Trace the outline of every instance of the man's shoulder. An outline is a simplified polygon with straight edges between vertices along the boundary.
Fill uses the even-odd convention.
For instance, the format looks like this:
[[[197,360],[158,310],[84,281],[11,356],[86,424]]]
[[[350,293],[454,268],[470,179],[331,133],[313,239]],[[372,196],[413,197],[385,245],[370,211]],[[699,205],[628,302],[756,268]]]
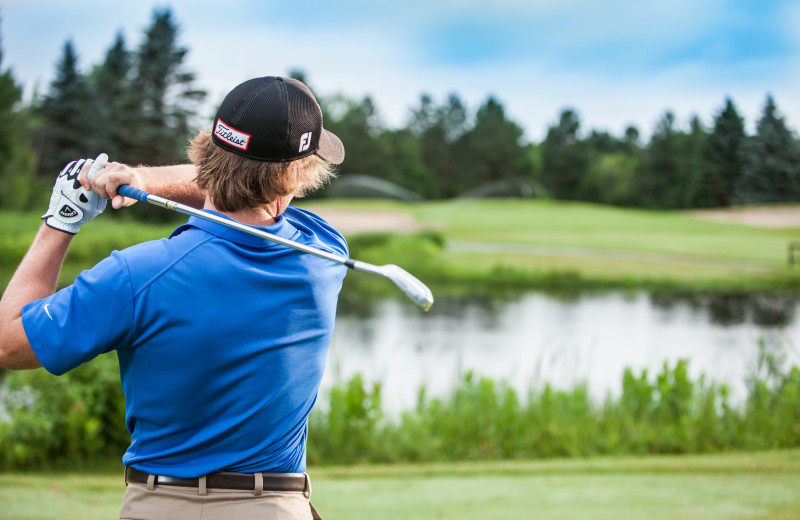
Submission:
[[[112,255],[125,264],[133,282],[134,287],[140,286],[145,283],[164,270],[175,263],[188,252],[203,241],[206,236],[194,236],[191,232],[178,234],[177,230],[170,238],[163,238],[139,243],[119,251],[115,251]]]
[[[139,262],[146,262],[150,260],[156,261],[159,255],[167,254],[167,244],[169,240],[164,238],[145,241],[135,244],[114,253],[128,259],[135,259]]]
[[[289,206],[285,211],[284,216],[298,231],[303,236],[308,238],[313,242],[317,242],[317,245],[322,245],[336,253],[346,256],[348,255],[348,247],[344,236],[322,217],[308,210],[294,206]]]

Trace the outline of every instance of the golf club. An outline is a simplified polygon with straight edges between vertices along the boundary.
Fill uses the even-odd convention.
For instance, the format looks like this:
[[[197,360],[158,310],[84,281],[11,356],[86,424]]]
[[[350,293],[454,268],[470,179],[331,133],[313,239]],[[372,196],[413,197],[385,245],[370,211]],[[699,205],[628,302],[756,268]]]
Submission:
[[[154,195],[128,185],[118,186],[117,193],[126,197],[135,199],[139,201],[220,224],[294,249],[342,264],[353,270],[379,275],[389,279],[399,288],[419,307],[425,311],[429,310],[433,304],[433,296],[429,288],[415,277],[397,265],[391,264],[379,266],[345,257],[292,241],[232,220]],[[108,159],[102,153],[95,161],[93,168],[96,173]],[[91,171],[89,178],[90,182],[93,176]]]

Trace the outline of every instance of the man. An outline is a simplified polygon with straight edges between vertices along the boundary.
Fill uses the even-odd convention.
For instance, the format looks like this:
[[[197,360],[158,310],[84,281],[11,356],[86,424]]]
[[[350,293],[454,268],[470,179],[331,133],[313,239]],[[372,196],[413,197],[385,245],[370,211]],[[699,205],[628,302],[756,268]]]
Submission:
[[[339,255],[348,255],[345,239],[320,217],[288,205],[293,197],[315,188],[331,176],[330,164],[341,164],[345,152],[338,138],[322,128],[322,111],[308,88],[294,79],[267,77],[246,81],[228,93],[215,118],[213,132],[201,132],[189,145],[191,165],[160,168],[132,168],[112,162],[88,180],[88,160],[69,164],[59,176],[42,227],[0,300],[0,366],[19,369],[43,366],[57,376],[111,349],[118,355],[131,443],[123,458],[128,483],[120,518],[201,518],[308,518],[317,517],[309,503],[310,483],[305,471],[307,417],[315,402],[324,366],[345,267],[193,216],[168,239],[145,243],[115,253],[79,276],[71,286],[54,293],[59,271],[70,242],[81,226],[102,211],[108,197],[116,209],[132,202],[116,194],[119,184],[127,184],[198,206],[202,199],[203,209]]]

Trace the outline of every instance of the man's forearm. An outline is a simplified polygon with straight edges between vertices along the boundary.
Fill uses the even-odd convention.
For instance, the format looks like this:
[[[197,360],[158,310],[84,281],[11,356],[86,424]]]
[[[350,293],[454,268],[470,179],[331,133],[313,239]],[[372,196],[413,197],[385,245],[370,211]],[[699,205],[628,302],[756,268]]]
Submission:
[[[62,265],[73,236],[43,225],[40,229],[28,251],[8,284],[0,302],[0,366],[17,369],[34,368],[41,366],[30,346],[22,324],[22,309],[26,304],[54,293]]]
[[[196,173],[194,165],[189,164],[166,166],[147,166],[141,165],[133,167],[122,163],[112,162],[104,166],[94,178],[90,186],[88,178],[88,167],[83,169],[80,176],[80,182],[86,190],[93,190],[100,196],[111,200],[113,208],[117,209],[135,203],[135,199],[127,199],[117,193],[117,188],[121,185],[130,185],[161,197],[176,201],[195,208],[202,208],[205,201],[205,192],[199,189],[195,181]]]
[[[205,200],[205,192],[199,189],[195,183],[196,173],[194,165],[190,164],[154,167],[140,166],[136,167],[144,183],[144,189],[155,195],[197,208],[202,208]]]

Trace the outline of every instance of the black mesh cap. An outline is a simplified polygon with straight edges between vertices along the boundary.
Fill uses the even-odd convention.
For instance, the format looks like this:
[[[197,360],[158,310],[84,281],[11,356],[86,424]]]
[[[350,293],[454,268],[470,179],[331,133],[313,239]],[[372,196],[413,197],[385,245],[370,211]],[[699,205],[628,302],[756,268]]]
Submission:
[[[235,87],[224,99],[216,115],[212,138],[214,143],[226,150],[253,159],[267,161],[291,161],[315,154],[334,164],[340,164],[344,158],[344,148],[338,137],[323,128],[322,113],[318,103],[308,87],[296,79],[269,76],[249,80]]]

